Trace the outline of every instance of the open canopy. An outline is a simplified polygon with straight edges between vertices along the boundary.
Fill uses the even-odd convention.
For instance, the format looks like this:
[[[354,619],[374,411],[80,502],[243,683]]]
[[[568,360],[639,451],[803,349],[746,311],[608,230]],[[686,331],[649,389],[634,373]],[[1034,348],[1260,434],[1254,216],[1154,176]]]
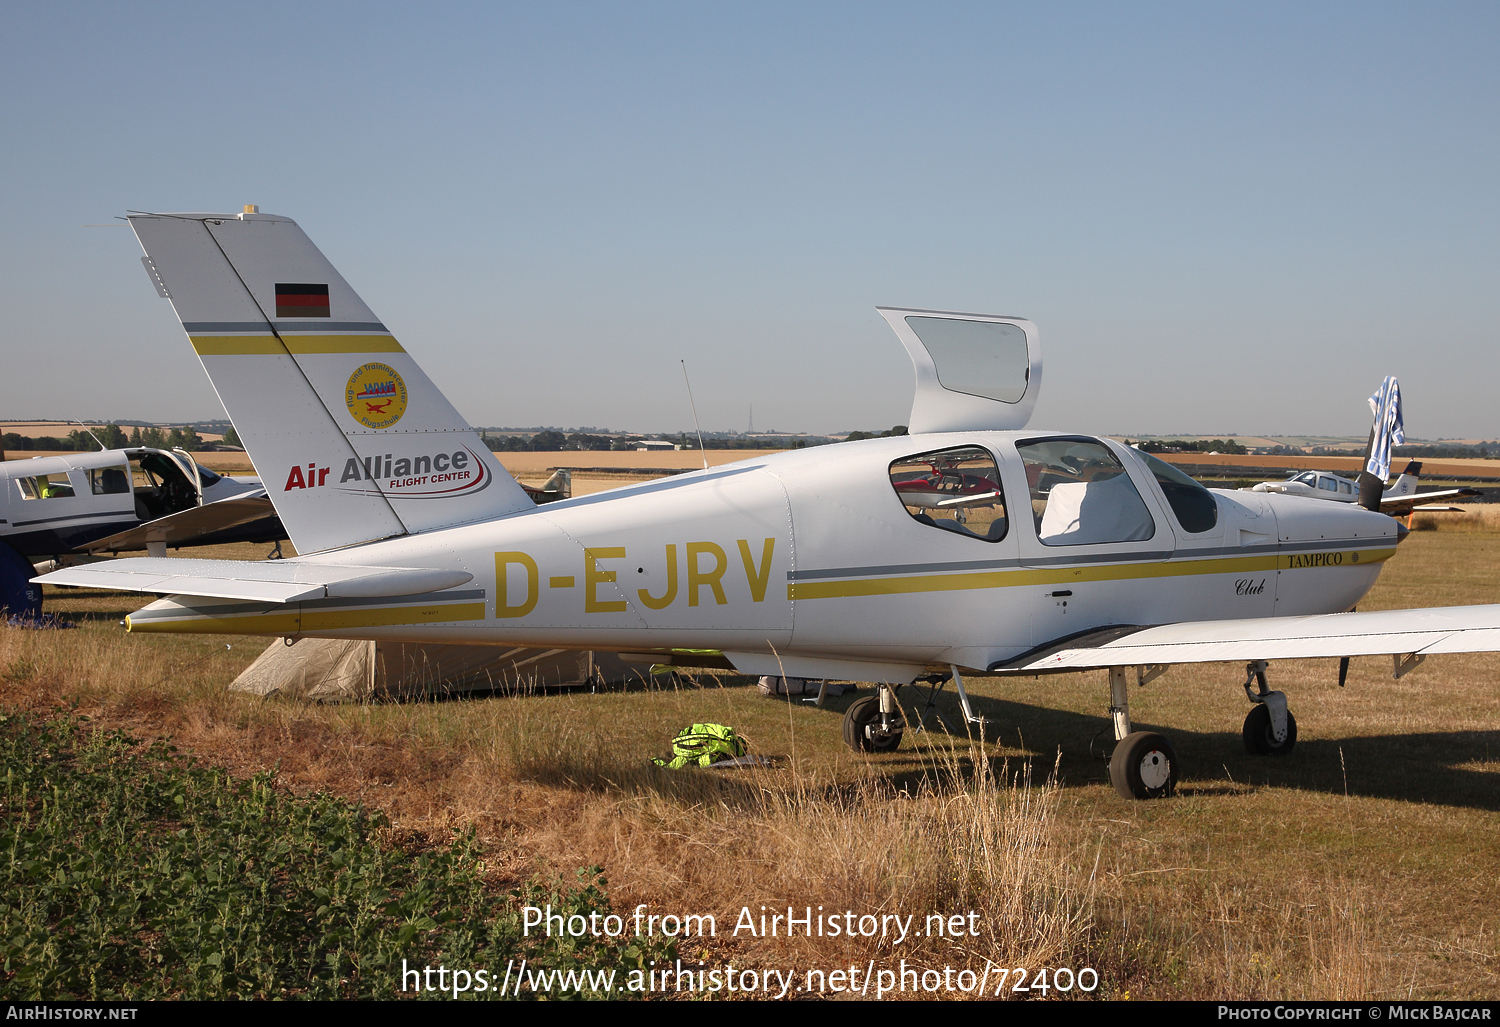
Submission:
[[[1025,319],[1001,316],[887,307],[876,308],[894,330],[914,363],[916,390],[908,426],[912,434],[947,431],[1021,429],[1027,424],[1040,389],[1041,361],[1037,327]]]

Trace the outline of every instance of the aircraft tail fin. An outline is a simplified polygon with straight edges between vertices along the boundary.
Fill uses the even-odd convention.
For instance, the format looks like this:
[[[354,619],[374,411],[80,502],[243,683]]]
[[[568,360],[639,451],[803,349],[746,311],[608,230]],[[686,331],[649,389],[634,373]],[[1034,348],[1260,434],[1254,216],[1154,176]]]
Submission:
[[[567,468],[559,468],[541,487],[544,492],[558,492],[562,498],[571,498],[571,470]]]
[[[248,209],[242,214],[133,214],[128,218],[146,254],[145,263],[159,292],[170,300],[295,546],[302,554],[487,519],[533,507],[532,502],[438,389],[293,220]]]
[[[1390,499],[1394,497],[1404,497],[1416,494],[1422,463],[1414,460],[1409,462],[1403,472],[1390,482],[1383,492],[1383,499]]]

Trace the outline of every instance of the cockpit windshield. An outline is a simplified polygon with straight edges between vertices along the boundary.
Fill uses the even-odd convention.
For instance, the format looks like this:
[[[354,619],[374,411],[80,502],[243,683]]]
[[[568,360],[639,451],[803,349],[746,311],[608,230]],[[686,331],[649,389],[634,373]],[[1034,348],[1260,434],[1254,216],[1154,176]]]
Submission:
[[[1218,502],[1207,488],[1176,467],[1142,450],[1136,450],[1137,454],[1151,471],[1184,531],[1190,534],[1202,533],[1211,530],[1217,525]]]

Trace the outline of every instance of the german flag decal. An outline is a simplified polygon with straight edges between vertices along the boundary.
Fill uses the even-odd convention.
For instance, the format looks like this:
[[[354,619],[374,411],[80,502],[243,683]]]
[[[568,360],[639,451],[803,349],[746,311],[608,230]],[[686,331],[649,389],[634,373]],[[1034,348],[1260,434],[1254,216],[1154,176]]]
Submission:
[[[328,285],[322,284],[277,283],[275,287],[276,313],[277,318],[294,317],[330,317],[329,296]]]

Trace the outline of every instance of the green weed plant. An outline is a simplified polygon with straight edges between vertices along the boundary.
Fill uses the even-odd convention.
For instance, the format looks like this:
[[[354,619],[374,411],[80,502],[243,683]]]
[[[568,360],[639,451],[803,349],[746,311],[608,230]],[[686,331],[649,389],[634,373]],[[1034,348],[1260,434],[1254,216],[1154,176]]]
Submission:
[[[494,981],[481,991],[473,977],[465,998],[499,998],[505,968],[526,962],[534,973],[552,971],[546,990],[506,989],[506,997],[599,998],[594,976],[566,972],[598,967],[626,972],[677,956],[671,946],[627,939],[523,937],[520,906],[548,904],[564,915],[608,912],[609,900],[598,867],[579,872],[577,886],[550,888],[535,882],[507,895],[485,887],[474,837],[462,834],[445,847],[416,852],[380,842],[388,823],[382,815],[325,794],[298,797],[273,787],[271,772],[238,781],[223,770],[196,767],[164,743],[143,747],[122,733],[90,732],[73,716],[42,722],[20,715],[0,715],[0,997],[12,1000],[87,999],[95,1000],[438,997],[435,991],[414,988],[402,968],[487,969]]]

